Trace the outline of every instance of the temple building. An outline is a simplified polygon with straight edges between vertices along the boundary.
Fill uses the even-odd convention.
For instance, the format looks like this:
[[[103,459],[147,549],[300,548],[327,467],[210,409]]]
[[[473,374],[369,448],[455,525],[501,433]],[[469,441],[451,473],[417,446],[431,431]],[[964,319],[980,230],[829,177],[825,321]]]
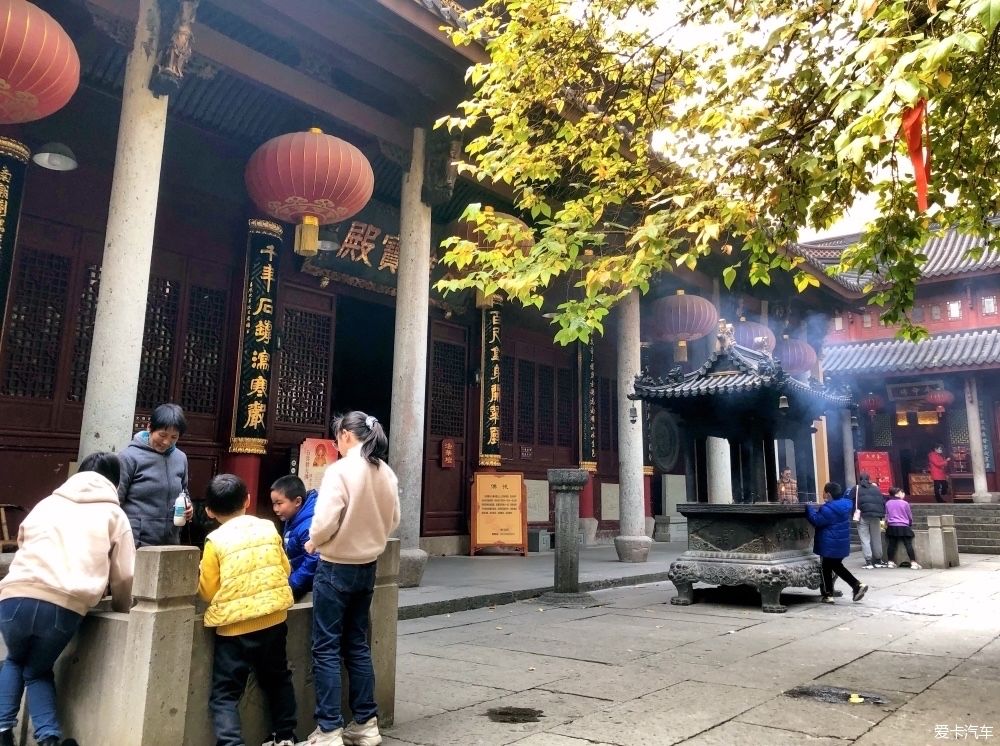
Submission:
[[[930,240],[921,250],[926,256],[911,313],[912,320],[926,328],[930,338],[917,344],[895,338],[897,329],[881,320],[879,307],[869,303],[864,290],[873,278],[844,275],[825,278],[842,298],[842,306],[831,317],[822,350],[822,367],[827,380],[851,388],[859,405],[853,445],[862,468],[870,462],[888,480],[906,490],[918,502],[935,500],[927,457],[938,443],[944,447],[944,455],[951,458],[948,471],[949,501],[986,501],[998,490],[996,468],[998,410],[1000,394],[994,372],[1000,368],[1000,338],[998,298],[1000,294],[1000,253],[988,249],[982,241],[950,231]],[[797,250],[817,271],[836,264],[842,252],[859,239],[856,235],[799,244]]]

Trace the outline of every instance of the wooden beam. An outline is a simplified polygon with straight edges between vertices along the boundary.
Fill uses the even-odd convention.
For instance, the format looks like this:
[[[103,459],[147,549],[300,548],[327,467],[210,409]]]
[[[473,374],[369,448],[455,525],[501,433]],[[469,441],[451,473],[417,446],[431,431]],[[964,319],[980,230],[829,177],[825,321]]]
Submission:
[[[453,97],[456,86],[462,86],[462,74],[443,63],[439,65],[379,32],[378,28],[364,23],[349,12],[344,12],[341,2],[331,3],[326,0],[257,0],[260,4],[283,15],[297,24],[318,34],[327,42],[360,57],[373,66],[406,82],[426,98],[433,100]]]
[[[195,52],[251,83],[264,87],[281,96],[301,103],[355,130],[408,149],[412,144],[412,129],[389,115],[354,99],[298,71],[244,46],[210,28],[196,23],[194,34],[194,48]]]
[[[202,24],[195,24],[193,46],[195,53],[237,76],[286,98],[311,108],[354,130],[406,148],[412,146],[412,128],[389,115],[354,99],[300,72],[245,46]],[[104,12],[135,24],[138,12],[138,3],[134,0],[89,0],[90,4]]]
[[[489,62],[490,59],[484,48],[476,44],[456,48],[440,29],[444,22],[437,16],[418,3],[413,0],[371,0],[406,22],[413,27],[443,44],[472,63]]]
[[[332,47],[329,38],[311,25],[307,27],[300,25],[284,14],[255,0],[211,0],[212,5],[233,15],[250,24],[263,28],[307,53],[321,57],[332,67],[334,75],[341,72],[369,86],[396,101],[402,109],[413,115],[409,118],[414,122],[430,119],[433,115],[430,99],[414,86],[394,75],[388,74],[377,66],[350,51],[344,46]]]

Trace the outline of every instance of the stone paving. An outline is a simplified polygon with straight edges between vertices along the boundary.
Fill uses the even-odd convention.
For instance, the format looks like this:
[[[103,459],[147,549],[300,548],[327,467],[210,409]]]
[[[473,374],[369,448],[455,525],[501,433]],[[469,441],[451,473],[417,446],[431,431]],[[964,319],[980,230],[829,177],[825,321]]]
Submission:
[[[946,570],[858,570],[855,558],[848,565],[872,589],[859,605],[842,598],[833,606],[818,604],[816,591],[794,590],[782,595],[790,610],[782,616],[761,613],[758,598],[731,590],[699,589],[697,604],[687,607],[669,605],[674,589],[669,582],[595,591],[600,607],[574,610],[545,607],[530,601],[399,622],[396,724],[386,732],[386,746],[488,745],[551,746],[666,746],[682,743],[698,746],[771,746],[787,744],[939,744],[957,740],[1000,743],[1000,555],[962,555],[962,567]],[[884,703],[833,703],[783,694],[795,686],[814,684],[877,695]],[[496,722],[488,712],[506,707],[540,711],[535,722]]]

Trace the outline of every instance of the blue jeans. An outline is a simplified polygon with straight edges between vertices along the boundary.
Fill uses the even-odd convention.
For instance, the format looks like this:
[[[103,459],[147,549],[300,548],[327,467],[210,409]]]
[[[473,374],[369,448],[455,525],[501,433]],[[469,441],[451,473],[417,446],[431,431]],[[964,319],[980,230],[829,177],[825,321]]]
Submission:
[[[35,729],[35,739],[39,741],[53,736],[61,739],[62,735],[57,716],[53,666],[80,626],[83,616],[52,603],[28,598],[10,598],[0,602],[0,628],[8,653],[0,674],[0,730],[11,730],[15,727],[22,697],[26,687],[28,712]]]
[[[377,715],[377,706],[374,699],[374,673],[368,640],[369,612],[374,590],[376,562],[363,565],[336,564],[321,560],[314,579],[313,598],[313,663],[316,699],[315,720],[323,732],[331,732],[345,725],[341,709],[341,658],[348,673],[350,706],[354,720],[359,723],[366,722]]]

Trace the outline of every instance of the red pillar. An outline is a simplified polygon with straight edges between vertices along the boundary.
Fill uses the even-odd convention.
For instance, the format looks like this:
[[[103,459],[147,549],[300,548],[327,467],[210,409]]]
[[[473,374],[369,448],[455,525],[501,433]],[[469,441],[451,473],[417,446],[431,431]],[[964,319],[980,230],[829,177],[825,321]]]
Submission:
[[[579,501],[579,514],[581,518],[595,518],[594,497],[594,474],[588,470],[588,481],[581,491]]]
[[[222,471],[236,475],[242,479],[247,486],[250,499],[250,505],[247,512],[251,515],[258,515],[258,496],[259,492],[261,459],[260,455],[244,454],[227,454],[222,463]]]
[[[643,474],[643,485],[644,513],[645,517],[652,517],[652,487],[653,471],[652,467],[644,467]]]

